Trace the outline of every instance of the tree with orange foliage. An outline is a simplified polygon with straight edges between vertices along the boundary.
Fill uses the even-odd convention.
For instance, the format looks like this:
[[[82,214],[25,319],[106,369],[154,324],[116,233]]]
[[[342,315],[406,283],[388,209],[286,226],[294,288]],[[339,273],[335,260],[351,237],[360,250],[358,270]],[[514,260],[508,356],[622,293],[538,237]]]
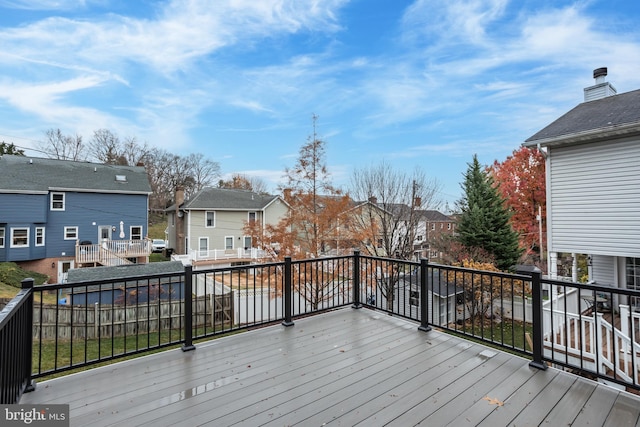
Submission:
[[[516,151],[503,162],[496,161],[488,169],[499,191],[512,213],[511,220],[512,227],[520,236],[520,246],[524,248],[528,254],[538,252],[541,261],[545,258],[540,252],[540,223],[537,218],[540,211],[542,215],[542,245],[546,248],[546,193],[545,170],[545,158],[539,150],[522,147]]]
[[[462,284],[464,291],[464,308],[466,313],[467,321],[480,326],[485,319],[492,318],[497,315],[503,315],[497,310],[502,306],[501,301],[504,299],[508,300],[515,296],[524,296],[531,293],[530,286],[521,280],[506,280],[500,276],[492,273],[497,273],[501,271],[490,263],[464,260],[458,265],[465,270],[446,271],[447,281],[453,282],[451,275],[455,275],[455,283]]]
[[[285,169],[286,184],[282,185],[285,201],[290,207],[290,215],[274,226],[267,225],[263,229],[260,224],[247,224],[244,231],[263,247],[270,251],[273,259],[282,260],[286,255],[295,259],[308,258],[319,258],[327,255],[337,248],[340,237],[339,232],[340,216],[351,207],[349,197],[333,186],[325,162],[325,142],[318,137],[316,130],[317,116],[313,115],[313,134],[300,149],[297,161],[293,167]],[[295,291],[315,309],[321,306],[323,302],[331,298],[342,297],[335,294],[337,288],[342,293],[348,292],[348,287],[336,285],[336,277],[329,262],[294,263],[293,283]]]

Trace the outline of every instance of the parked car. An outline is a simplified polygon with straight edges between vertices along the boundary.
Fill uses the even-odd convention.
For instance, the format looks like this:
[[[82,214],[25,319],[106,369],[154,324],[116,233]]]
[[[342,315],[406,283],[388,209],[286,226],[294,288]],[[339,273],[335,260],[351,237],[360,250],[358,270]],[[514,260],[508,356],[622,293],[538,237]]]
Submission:
[[[153,239],[152,242],[152,252],[156,253],[157,252],[162,252],[166,247],[166,241],[161,239]]]

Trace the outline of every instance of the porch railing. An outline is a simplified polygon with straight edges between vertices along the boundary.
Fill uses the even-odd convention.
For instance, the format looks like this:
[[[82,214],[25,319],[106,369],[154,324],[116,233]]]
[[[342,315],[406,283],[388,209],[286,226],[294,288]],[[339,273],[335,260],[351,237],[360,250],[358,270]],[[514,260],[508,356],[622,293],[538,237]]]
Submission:
[[[184,351],[193,350],[195,340],[277,322],[290,327],[297,317],[345,306],[366,307],[416,321],[421,332],[436,328],[494,345],[530,358],[532,366],[543,369],[549,364],[585,373],[613,384],[638,389],[640,316],[628,308],[628,299],[640,296],[640,292],[589,285],[543,280],[539,271],[529,270],[514,274],[483,271],[411,261],[363,256],[357,252],[349,256],[279,262],[193,271],[190,265],[177,273],[25,288],[3,311],[0,331],[2,353],[0,379],[3,399],[15,402],[33,379],[138,353],[170,346],[181,346]]]

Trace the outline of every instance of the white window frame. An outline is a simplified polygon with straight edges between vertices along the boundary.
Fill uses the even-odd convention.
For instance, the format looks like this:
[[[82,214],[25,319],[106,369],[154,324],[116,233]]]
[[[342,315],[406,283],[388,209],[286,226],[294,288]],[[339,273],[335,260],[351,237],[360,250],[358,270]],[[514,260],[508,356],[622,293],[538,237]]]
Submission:
[[[38,247],[45,246],[45,227],[40,226],[35,228],[35,246]]]
[[[64,229],[64,240],[76,240],[78,239],[79,229],[78,231],[78,226],[65,226]],[[70,236],[70,232],[73,230],[73,231],[74,236]]]
[[[199,256],[206,257],[208,257],[209,251],[209,238],[207,237],[199,237],[198,242],[198,252]],[[206,249],[202,249],[202,245],[203,241],[205,244]]]
[[[225,236],[224,244],[225,246],[225,250],[233,250],[234,248],[234,236]],[[228,246],[227,242],[230,241],[231,243],[231,247],[228,247]]]
[[[215,228],[216,224],[216,212],[214,211],[205,211],[205,228]],[[210,225],[208,224],[209,220],[208,217],[210,213],[212,216],[212,225]]]
[[[142,240],[143,227],[141,226],[130,226],[130,240]],[[134,233],[135,228],[136,229],[139,229],[139,233]]]
[[[252,247],[252,237],[250,236],[243,236],[242,240],[243,244],[243,248],[251,249]],[[249,245],[245,244],[247,243],[247,238],[248,240]]]
[[[448,228],[446,229],[451,230],[451,223],[448,223]]]
[[[247,221],[250,223],[257,221],[257,212],[255,211],[249,211],[248,214]],[[253,214],[253,219],[251,218],[252,216]]]
[[[12,227],[10,230],[10,247],[13,248],[22,248],[29,247],[30,231],[29,227]],[[24,231],[26,231],[26,243],[24,244],[16,244],[15,241],[16,235],[15,237],[15,232],[19,230]],[[24,237],[20,237],[21,240]]]
[[[5,229],[4,227],[0,227],[0,248],[4,248],[5,246]]]
[[[66,203],[66,194],[64,193],[56,192],[52,192],[51,195],[50,206],[50,210],[53,211],[65,211]],[[54,200],[54,196],[62,196],[61,200]],[[55,203],[60,203],[63,205],[60,207],[54,207]]]
[[[431,230],[435,230],[435,226],[436,224],[435,223],[431,223]]]

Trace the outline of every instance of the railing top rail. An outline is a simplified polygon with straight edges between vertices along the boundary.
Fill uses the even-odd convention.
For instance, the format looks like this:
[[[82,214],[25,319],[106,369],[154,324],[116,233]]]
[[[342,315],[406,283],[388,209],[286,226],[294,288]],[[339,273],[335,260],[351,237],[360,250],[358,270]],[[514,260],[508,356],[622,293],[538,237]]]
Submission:
[[[5,324],[10,321],[12,312],[18,309],[28,301],[28,298],[33,291],[32,287],[25,289],[21,289],[15,297],[5,305],[1,311],[0,309],[0,329],[4,328]]]

